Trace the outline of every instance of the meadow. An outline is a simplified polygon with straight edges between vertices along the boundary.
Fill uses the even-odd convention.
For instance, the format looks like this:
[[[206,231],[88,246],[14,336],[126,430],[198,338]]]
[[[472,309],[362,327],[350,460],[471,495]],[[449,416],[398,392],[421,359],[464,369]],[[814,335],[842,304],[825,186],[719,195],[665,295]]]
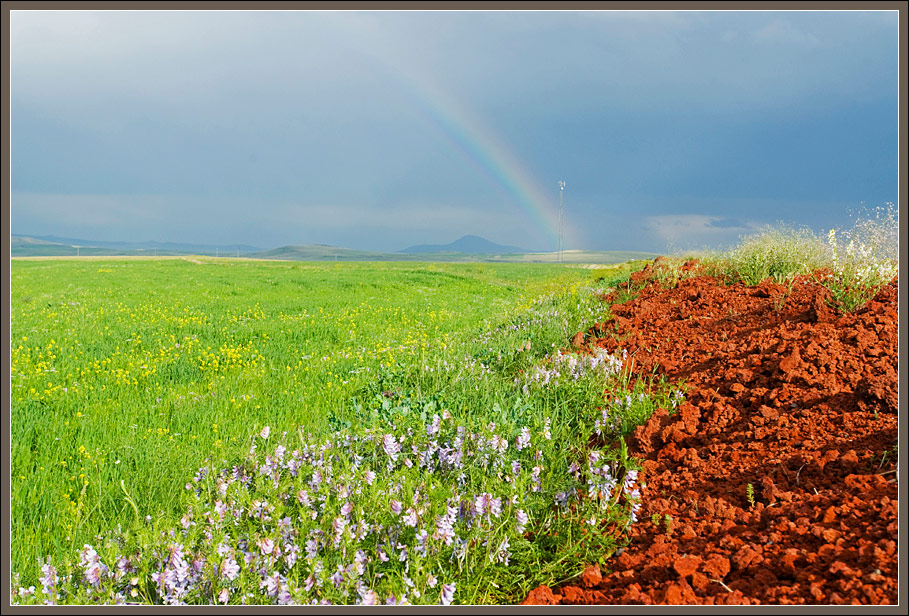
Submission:
[[[199,469],[235,468],[261,434],[284,435],[290,449],[336,438],[361,438],[370,429],[422,431],[444,419],[462,442],[485,430],[500,452],[518,453],[530,429],[550,435],[513,475],[541,494],[533,516],[540,519],[557,492],[567,493],[580,476],[565,453],[573,446],[579,453],[601,405],[604,381],[619,363],[564,361],[558,352],[574,334],[599,318],[604,308],[597,296],[626,277],[642,263],[590,269],[544,265],[355,263],[321,265],[198,257],[191,259],[149,259],[15,260],[11,266],[11,569],[24,579],[36,580],[49,554],[58,568],[85,547],[112,541],[107,533],[119,528],[116,542],[137,541],[152,528],[180,528],[192,490],[185,489]],[[480,595],[483,575],[467,576],[459,595],[473,585],[471,601],[499,599]],[[488,460],[473,477],[477,494],[490,494],[484,487]],[[587,550],[575,547],[574,559],[580,567]],[[392,470],[379,464],[373,472],[394,477]],[[501,486],[501,462],[490,477]],[[506,591],[518,593],[536,578]],[[340,590],[333,601],[351,600]],[[214,594],[195,601],[213,602]],[[529,503],[520,515],[532,515]],[[145,600],[157,600],[149,588]]]
[[[635,295],[636,284],[619,288],[645,262],[589,267],[549,264],[433,263],[300,263],[207,258],[108,258],[14,260],[11,264],[11,603],[168,604],[504,604],[520,602],[537,585],[557,586],[623,548],[641,507],[640,461],[628,455],[625,439],[659,407],[673,414],[685,397],[685,384],[632,372],[631,357],[573,351],[572,337],[610,318],[607,292],[619,303]],[[803,229],[769,228],[728,253],[702,256],[700,269],[730,283],[756,284],[768,278],[787,285],[800,274],[817,272],[835,310],[856,311],[898,273],[895,211],[891,210],[848,231],[818,236]],[[666,289],[697,272],[670,258],[652,272]]]

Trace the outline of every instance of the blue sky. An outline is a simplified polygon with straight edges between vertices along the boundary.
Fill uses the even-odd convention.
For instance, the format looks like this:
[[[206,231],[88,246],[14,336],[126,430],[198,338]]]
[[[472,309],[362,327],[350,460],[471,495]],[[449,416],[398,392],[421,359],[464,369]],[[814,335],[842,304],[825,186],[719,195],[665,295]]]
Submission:
[[[289,244],[321,243],[373,250],[396,250],[419,243],[447,243],[466,233],[537,251],[558,247],[559,180],[564,180],[564,248],[663,251],[729,245],[742,235],[779,221],[821,229],[849,226],[859,207],[898,201],[898,12],[435,11],[429,12],[12,11],[10,28],[12,186],[11,232],[105,240],[240,243],[268,248]]]

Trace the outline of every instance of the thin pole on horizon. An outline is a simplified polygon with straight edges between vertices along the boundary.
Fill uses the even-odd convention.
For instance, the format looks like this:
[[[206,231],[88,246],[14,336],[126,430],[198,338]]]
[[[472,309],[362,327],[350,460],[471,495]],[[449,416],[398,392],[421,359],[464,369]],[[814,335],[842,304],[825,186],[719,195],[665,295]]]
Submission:
[[[559,181],[560,193],[559,220],[559,238],[558,261],[561,263],[563,259],[562,254],[562,244],[563,222],[563,193],[566,183],[565,181]]]

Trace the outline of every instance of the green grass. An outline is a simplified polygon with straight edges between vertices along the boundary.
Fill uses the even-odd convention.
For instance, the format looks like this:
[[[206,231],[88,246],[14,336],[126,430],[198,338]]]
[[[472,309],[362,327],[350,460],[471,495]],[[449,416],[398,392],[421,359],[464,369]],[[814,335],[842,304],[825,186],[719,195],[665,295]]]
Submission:
[[[184,486],[200,466],[220,468],[247,452],[251,437],[267,424],[274,433],[306,434],[315,440],[379,425],[384,421],[425,422],[443,407],[465,425],[482,426],[494,421],[507,430],[550,416],[559,444],[543,454],[552,469],[568,466],[561,446],[577,440],[579,456],[584,426],[595,419],[603,383],[591,380],[523,394],[519,377],[567,342],[571,335],[602,319],[605,309],[595,294],[627,277],[641,263],[593,269],[547,265],[367,263],[317,264],[200,258],[196,259],[15,260],[11,265],[11,569],[33,584],[46,555],[61,563],[113,528],[132,529],[150,515],[157,525],[175,527],[186,507]],[[592,551],[579,550],[571,562],[578,568]]]

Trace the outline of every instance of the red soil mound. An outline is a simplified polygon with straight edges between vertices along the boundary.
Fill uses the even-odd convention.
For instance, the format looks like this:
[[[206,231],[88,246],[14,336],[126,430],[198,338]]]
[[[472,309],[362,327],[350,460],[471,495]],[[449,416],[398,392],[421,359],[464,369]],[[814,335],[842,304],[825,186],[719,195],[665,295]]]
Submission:
[[[633,359],[635,375],[665,374],[670,380],[685,379],[688,399],[672,417],[662,408],[635,432],[631,451],[645,462],[643,506],[628,549],[607,561],[607,572],[591,567],[575,583],[556,589],[537,587],[524,604],[897,604],[898,491],[894,451],[898,422],[898,284],[895,280],[855,314],[840,314],[828,307],[829,292],[812,277],[799,277],[791,289],[766,281],[757,287],[727,286],[708,276],[685,279],[671,290],[650,282],[635,299],[612,308],[614,320],[594,326],[585,336],[588,347],[625,348]],[[635,281],[645,282],[653,270],[650,265]],[[650,519],[654,513],[662,519],[658,526]],[[672,517],[668,533],[665,524],[666,514]]]

